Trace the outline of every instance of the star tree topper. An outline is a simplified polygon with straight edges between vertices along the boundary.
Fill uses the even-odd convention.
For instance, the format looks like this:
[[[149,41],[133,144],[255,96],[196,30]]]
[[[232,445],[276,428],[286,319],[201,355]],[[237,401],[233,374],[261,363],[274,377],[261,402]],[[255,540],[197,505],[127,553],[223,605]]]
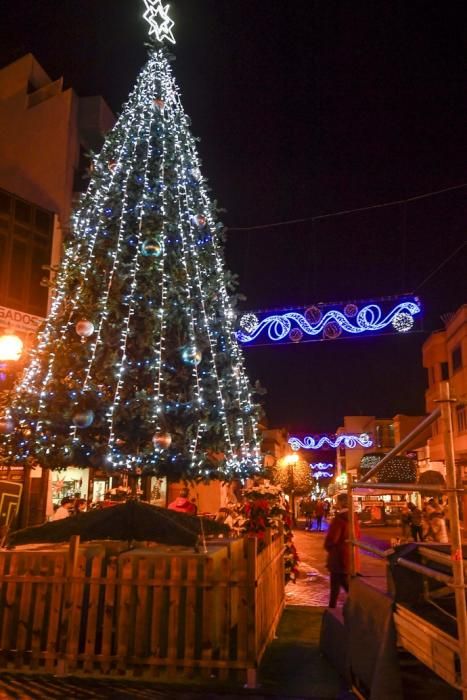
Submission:
[[[172,31],[175,23],[173,22],[168,13],[170,6],[169,4],[162,6],[162,0],[144,0],[147,9],[143,16],[150,25],[149,35],[155,35],[155,38],[162,43],[166,39],[174,44],[176,43]]]

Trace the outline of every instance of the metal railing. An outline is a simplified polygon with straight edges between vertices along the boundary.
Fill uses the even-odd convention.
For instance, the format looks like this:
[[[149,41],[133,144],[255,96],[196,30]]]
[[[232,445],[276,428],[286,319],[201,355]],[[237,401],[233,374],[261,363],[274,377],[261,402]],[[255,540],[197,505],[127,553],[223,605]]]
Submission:
[[[430,558],[442,557],[442,563],[449,563],[452,568],[452,576],[442,573],[423,565],[400,558],[397,563],[400,565],[448,585],[454,591],[456,612],[458,640],[460,651],[460,669],[463,700],[467,700],[467,614],[465,577],[467,572],[467,567],[463,561],[462,544],[462,536],[460,525],[459,505],[457,495],[465,491],[457,484],[452,424],[452,411],[451,407],[455,400],[451,398],[449,382],[441,382],[440,391],[439,406],[405,438],[376,464],[363,478],[355,482],[349,476],[348,485],[349,533],[350,560],[351,564],[350,572],[351,576],[356,576],[356,548],[369,550],[368,545],[356,539],[354,515],[353,490],[363,486],[369,486],[368,480],[376,476],[383,466],[392,458],[397,455],[431,424],[441,418],[445,455],[446,477],[446,487],[416,484],[395,484],[371,483],[371,489],[409,492],[414,491],[422,493],[431,492],[446,493],[451,495],[447,502],[450,521],[450,555],[435,554]],[[386,558],[393,550],[380,550],[372,548],[374,554]]]

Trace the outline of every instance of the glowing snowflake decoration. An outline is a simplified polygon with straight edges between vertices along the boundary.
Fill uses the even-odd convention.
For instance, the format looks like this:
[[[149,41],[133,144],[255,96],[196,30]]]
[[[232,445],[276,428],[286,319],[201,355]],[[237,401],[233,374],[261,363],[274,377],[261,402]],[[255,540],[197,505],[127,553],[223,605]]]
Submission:
[[[162,0],[144,0],[147,9],[143,16],[150,26],[149,35],[155,35],[156,40],[161,43],[166,39],[174,44],[176,43],[172,31],[174,24],[168,13],[170,6],[169,4],[162,6]]]

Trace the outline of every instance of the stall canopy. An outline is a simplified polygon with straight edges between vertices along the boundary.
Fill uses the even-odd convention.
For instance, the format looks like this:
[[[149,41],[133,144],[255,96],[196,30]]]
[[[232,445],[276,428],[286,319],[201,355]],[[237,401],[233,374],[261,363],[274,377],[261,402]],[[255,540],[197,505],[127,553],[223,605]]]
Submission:
[[[18,545],[68,542],[72,536],[79,535],[81,541],[87,541],[108,539],[122,541],[150,541],[170,545],[196,546],[201,537],[228,533],[228,527],[212,520],[165,509],[136,501],[130,500],[123,504],[76,515],[54,522],[28,528],[11,533],[7,539],[7,546],[12,547]]]

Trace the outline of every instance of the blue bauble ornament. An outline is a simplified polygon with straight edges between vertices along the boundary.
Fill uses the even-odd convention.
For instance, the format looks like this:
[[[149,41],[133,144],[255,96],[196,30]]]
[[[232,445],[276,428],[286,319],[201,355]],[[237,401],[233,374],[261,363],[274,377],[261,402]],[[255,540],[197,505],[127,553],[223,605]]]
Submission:
[[[154,238],[150,238],[142,243],[141,251],[144,256],[151,257],[155,257],[157,258],[161,256],[163,252],[163,247],[160,241]]]
[[[202,353],[197,349],[190,346],[186,346],[182,348],[181,354],[183,362],[188,365],[195,366],[199,365],[202,359]]]
[[[84,429],[89,428],[92,424],[94,420],[94,412],[91,410],[85,410],[87,411],[82,411],[76,414],[73,418],[73,423],[77,428]]]

